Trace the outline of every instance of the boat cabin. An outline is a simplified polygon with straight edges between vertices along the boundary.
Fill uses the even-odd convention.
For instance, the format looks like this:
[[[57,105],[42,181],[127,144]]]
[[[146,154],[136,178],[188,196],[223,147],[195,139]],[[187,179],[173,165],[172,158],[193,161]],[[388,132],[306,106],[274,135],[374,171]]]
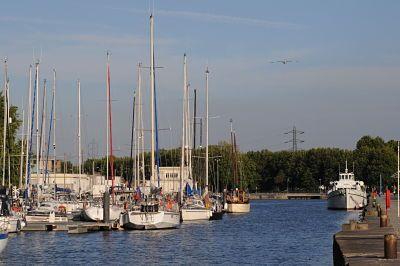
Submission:
[[[140,211],[143,212],[150,213],[154,212],[158,212],[159,208],[159,205],[157,204],[141,204],[141,208]]]
[[[345,173],[340,173],[339,176],[339,180],[353,180],[354,182],[354,179],[355,181],[354,174],[350,172],[349,174],[348,169],[347,170],[346,168]]]

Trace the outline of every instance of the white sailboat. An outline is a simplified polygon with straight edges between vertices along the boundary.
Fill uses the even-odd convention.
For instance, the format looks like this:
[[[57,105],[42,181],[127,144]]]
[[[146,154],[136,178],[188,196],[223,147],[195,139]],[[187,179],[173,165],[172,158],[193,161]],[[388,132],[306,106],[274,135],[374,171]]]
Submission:
[[[2,253],[6,247],[8,242],[8,234],[7,229],[8,225],[6,221],[0,221],[0,253]]]
[[[355,180],[354,173],[348,171],[347,164],[346,160],[346,168],[344,173],[339,173],[339,180],[337,181],[331,182],[332,188],[328,191],[328,195],[327,204],[328,209],[342,209],[347,210],[360,209],[367,205],[367,200],[366,189],[363,181],[359,181]]]
[[[233,119],[230,120],[231,126],[231,140],[233,160],[234,185],[239,185],[240,189],[236,188],[227,195],[226,204],[226,211],[229,213],[246,213],[250,212],[250,200],[248,194],[243,189],[241,185],[242,181],[241,180],[241,176],[238,172],[238,161],[237,157],[238,155],[236,141],[236,134],[233,130]]]
[[[120,223],[124,229],[154,230],[155,229],[169,229],[178,228],[180,225],[180,215],[178,205],[169,198],[168,202],[165,202],[165,205],[161,205],[157,193],[153,193],[157,195],[152,195],[141,202],[140,209],[131,210],[121,214]],[[152,13],[150,16],[150,74],[151,96],[150,98],[151,114],[151,178],[150,182],[151,186],[155,187],[156,179],[156,175],[158,175],[158,168],[156,173],[155,152],[155,135],[156,126],[155,107],[155,68],[154,45],[154,19]]]
[[[183,64],[184,83],[183,86],[183,108],[182,131],[181,163],[181,195],[182,209],[181,207],[182,221],[209,220],[212,215],[211,209],[206,207],[200,197],[195,198],[188,195],[186,198],[183,198],[183,183],[184,179],[183,174],[188,172],[188,176],[184,183],[191,181],[191,156],[190,125],[189,92],[189,88],[187,80],[187,58],[185,53]],[[208,123],[206,123],[206,163],[206,192],[207,194],[208,180]],[[206,90],[206,116],[208,116],[208,95]],[[184,167],[188,169],[188,171],[184,171]]]
[[[106,69],[107,73],[106,88],[106,93],[107,97],[106,104],[107,113],[106,118],[107,124],[106,128],[107,134],[107,151],[106,158],[107,164],[106,169],[106,180],[107,188],[108,190],[109,164],[109,157],[111,161],[110,164],[112,180],[111,194],[112,196],[112,203],[110,206],[110,220],[115,220],[119,219],[119,216],[123,209],[121,206],[115,204],[114,186],[115,188],[114,179],[113,157],[112,154],[112,136],[111,111],[110,78],[110,54],[111,53],[107,52],[107,64]],[[104,210],[103,206],[101,204],[88,207],[83,210],[83,216],[85,220],[94,221],[98,221],[103,220],[103,216]],[[81,177],[81,165],[79,168],[80,175]],[[111,157],[109,152],[109,151],[111,151]],[[81,156],[79,160],[81,162]]]

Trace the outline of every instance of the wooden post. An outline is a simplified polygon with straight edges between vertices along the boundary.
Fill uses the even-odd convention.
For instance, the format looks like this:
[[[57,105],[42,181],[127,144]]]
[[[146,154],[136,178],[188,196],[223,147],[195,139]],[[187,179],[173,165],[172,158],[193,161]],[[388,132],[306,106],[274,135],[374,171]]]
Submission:
[[[110,196],[108,190],[103,194],[103,221],[104,223],[108,223],[110,219]]]
[[[349,222],[350,226],[350,230],[353,231],[357,229],[357,221],[355,220],[350,220],[350,224]]]
[[[388,225],[388,216],[385,214],[381,214],[380,219],[380,227],[387,227]]]
[[[396,235],[392,234],[388,234],[384,236],[384,253],[385,259],[397,259],[397,239]]]

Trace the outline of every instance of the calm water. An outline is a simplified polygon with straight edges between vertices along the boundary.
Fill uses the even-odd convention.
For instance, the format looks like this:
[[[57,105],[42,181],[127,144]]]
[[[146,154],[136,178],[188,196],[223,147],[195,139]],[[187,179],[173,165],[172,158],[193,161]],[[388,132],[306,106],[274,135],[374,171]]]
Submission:
[[[326,209],[326,202],[317,200],[303,201],[292,201],[252,201],[251,214],[241,215],[225,215],[222,221],[202,222],[182,225],[181,229],[158,231],[130,231],[100,232],[78,235],[69,235],[63,232],[44,232],[22,233],[9,239],[8,248],[0,255],[0,262],[7,264],[56,264],[60,265],[71,264],[161,264],[237,264],[332,265],[332,235],[340,229],[342,223],[353,217],[359,216],[357,212],[330,211]]]

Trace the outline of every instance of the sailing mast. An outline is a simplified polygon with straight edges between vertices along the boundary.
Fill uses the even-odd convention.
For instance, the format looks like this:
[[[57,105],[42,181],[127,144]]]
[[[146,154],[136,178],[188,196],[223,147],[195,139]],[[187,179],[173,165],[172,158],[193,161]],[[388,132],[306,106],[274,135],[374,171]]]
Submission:
[[[196,118],[197,120],[197,91],[198,90],[194,89],[194,99],[193,122],[193,144],[192,149],[194,154],[195,153],[196,145],[196,137],[197,123]],[[195,177],[192,171],[193,187],[193,188],[197,190],[196,182]]]
[[[154,171],[155,165],[155,130],[155,125],[154,102],[155,79],[154,52],[154,21],[152,13],[150,16],[150,88],[151,92],[150,96],[151,116],[151,165],[150,163],[151,171],[151,185],[154,185],[155,179],[155,175]]]
[[[137,94],[136,98],[135,98],[138,103],[135,106],[136,119],[135,140],[136,149],[135,154],[135,178],[136,176],[135,183],[135,189],[139,186],[141,174],[141,167],[144,167],[144,162],[142,165],[141,159],[142,153],[144,150],[142,143],[144,143],[143,140],[143,133],[142,135],[143,129],[143,122],[141,110],[142,106],[141,105],[141,71],[142,65],[140,61],[138,64],[137,76],[138,74],[137,81]],[[144,172],[143,174],[143,178],[142,182],[144,187]]]
[[[191,137],[190,128],[191,130],[190,121],[190,108],[189,99],[190,95],[189,86],[187,75],[188,74],[187,67],[187,62],[185,65],[186,69],[185,73],[186,77],[185,76],[186,83],[185,87],[186,93],[186,107],[185,114],[186,116],[185,121],[186,145],[186,160],[188,176],[187,178],[190,179],[192,175],[191,174],[191,144],[190,135]]]
[[[41,185],[42,183],[40,182],[39,175],[39,166],[40,162],[39,155],[40,157],[39,150],[39,142],[40,144],[39,137],[39,87],[40,83],[39,78],[39,66],[40,62],[38,61],[36,62],[35,85],[36,95],[35,97],[37,102],[36,107],[36,171],[38,184]]]
[[[45,172],[44,170],[45,178],[45,183],[49,184],[50,180],[49,181],[48,166],[49,156],[50,150],[50,146],[51,136],[53,125],[54,104],[54,83],[53,86],[51,109],[49,127],[48,137],[47,144],[47,148],[45,164]],[[52,180],[55,181],[55,179]],[[45,135],[44,133],[43,135]],[[55,185],[55,182],[54,183]]]
[[[109,147],[107,144],[107,152],[110,152],[110,166],[112,181],[111,193],[113,201],[114,201],[114,190],[115,182],[114,173],[113,156],[112,135],[112,123],[111,104],[111,100],[110,79],[110,54],[111,53],[107,52],[107,94],[108,106],[107,110],[108,114],[108,126],[107,130],[109,139],[107,142],[109,141]],[[108,179],[108,170],[107,172],[107,181]],[[107,165],[107,171],[108,169],[108,163]]]
[[[47,98],[46,94],[47,92],[47,81],[48,80],[44,79],[43,91],[42,106],[41,126],[40,133],[40,153],[39,162],[42,162],[43,165],[44,152],[44,146],[46,145],[45,141],[46,121]],[[43,168],[43,167],[46,168],[46,166],[42,165],[41,167],[42,173],[42,182],[46,183],[46,174]]]
[[[133,179],[134,183],[134,187],[136,188],[137,170],[136,155],[137,145],[136,138],[135,119],[136,98],[136,91],[134,91],[133,101],[132,110],[132,120],[131,135],[130,154],[130,158],[132,161],[132,175],[129,181],[129,187],[131,187],[132,181]],[[135,150],[135,156],[132,155],[134,155],[133,151]]]
[[[108,189],[109,171],[109,103],[108,76],[108,65],[110,54],[108,50],[107,53],[107,57],[106,76],[106,176],[105,180],[107,189]]]
[[[28,187],[28,177],[30,173],[30,169],[27,167],[30,167],[29,161],[30,157],[29,152],[30,154],[30,151],[29,146],[32,140],[31,137],[31,121],[28,116],[32,113],[32,103],[31,99],[32,95],[32,65],[30,65],[29,70],[29,79],[28,98],[28,115],[27,119],[28,125],[27,130],[26,151],[25,174],[25,189],[29,188]]]
[[[206,74],[206,113],[205,117],[206,137],[206,145],[205,149],[206,149],[205,168],[206,175],[205,180],[205,194],[209,193],[208,192],[208,177],[209,173],[208,172],[209,152],[209,107],[209,102],[208,104],[209,97],[208,93],[209,79],[209,71],[207,67],[205,74]]]
[[[56,166],[56,123],[56,69],[53,69],[53,103],[52,107],[53,111],[52,113],[53,119],[53,128],[54,126],[53,135],[53,157],[54,165],[53,163],[54,180],[54,184],[56,184],[56,173],[57,175]]]
[[[8,72],[7,59],[6,57],[4,61],[5,73],[4,81],[3,96],[4,101],[3,104],[4,111],[3,120],[3,156],[2,175],[2,185],[4,188],[5,184],[5,168],[6,160],[5,162],[6,154],[6,146],[7,126],[8,122],[7,120],[8,114],[7,116],[8,110],[7,111],[8,103],[7,95],[8,79]]]
[[[139,116],[137,120],[139,124],[138,125],[139,132],[138,143],[137,150],[138,148],[138,162],[137,160],[138,166],[138,179],[140,175],[140,171],[141,171],[142,177],[142,185],[144,188],[145,184],[145,171],[144,150],[144,136],[143,115],[141,90],[142,76],[141,77],[142,64],[143,63],[139,62],[138,67],[138,116]]]
[[[29,132],[30,134],[29,150],[27,154],[28,158],[27,163],[27,178],[26,182],[28,193],[26,193],[27,197],[29,197],[29,187],[31,174],[30,169],[31,171],[30,155],[31,157],[33,138],[34,124],[35,112],[35,108],[37,96],[38,84],[38,67],[39,63],[38,61],[35,65],[35,78],[33,96],[33,106],[30,105],[31,112],[32,114],[31,119],[31,123],[30,125],[31,127]],[[31,94],[31,81],[30,83],[29,94]],[[36,127],[36,132],[38,132],[38,123],[36,123],[37,129]],[[38,163],[36,163],[36,168],[38,172]],[[37,157],[38,155],[38,149],[37,150]],[[36,162],[38,162],[38,159],[36,159]],[[30,67],[30,71],[31,69],[33,67]],[[38,148],[38,145],[36,145],[37,147]],[[31,97],[28,98],[31,99]],[[36,109],[37,111],[37,106]],[[38,173],[37,176],[38,178]]]
[[[185,118],[186,102],[187,82],[186,77],[187,79],[186,70],[187,72],[186,64],[187,60],[186,58],[186,54],[184,54],[183,67],[183,88],[182,119],[182,130],[181,151],[181,155],[180,176],[180,199],[181,205],[183,202],[183,181],[184,167],[186,167],[185,160],[185,131],[186,120]]]
[[[22,188],[23,171],[24,157],[24,144],[25,140],[24,136],[25,132],[25,111],[23,107],[22,112],[22,126],[21,143],[20,161],[20,169],[19,186],[17,187]]]
[[[78,194],[80,199],[81,195],[81,177],[82,171],[81,167],[82,161],[81,155],[82,157],[81,150],[81,93],[80,80],[77,81],[78,97],[78,136],[77,134],[78,140],[78,168],[79,174],[78,172],[79,178],[79,192]]]

